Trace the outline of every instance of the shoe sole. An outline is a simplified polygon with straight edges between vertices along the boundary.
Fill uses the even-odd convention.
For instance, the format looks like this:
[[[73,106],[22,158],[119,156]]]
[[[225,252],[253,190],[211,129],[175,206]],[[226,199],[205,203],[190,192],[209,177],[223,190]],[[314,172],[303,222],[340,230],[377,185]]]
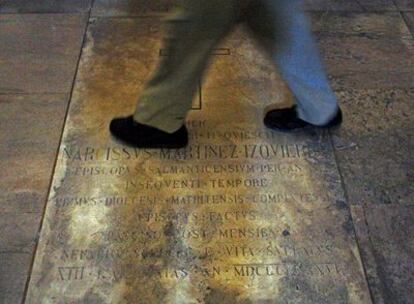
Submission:
[[[340,124],[339,124],[331,126],[318,126],[309,124],[303,127],[299,128],[295,128],[291,129],[287,128],[280,128],[268,125],[269,124],[265,124],[266,127],[272,130],[281,132],[286,133],[298,133],[304,131],[308,131],[313,129],[320,130],[333,130],[337,129],[342,125]]]

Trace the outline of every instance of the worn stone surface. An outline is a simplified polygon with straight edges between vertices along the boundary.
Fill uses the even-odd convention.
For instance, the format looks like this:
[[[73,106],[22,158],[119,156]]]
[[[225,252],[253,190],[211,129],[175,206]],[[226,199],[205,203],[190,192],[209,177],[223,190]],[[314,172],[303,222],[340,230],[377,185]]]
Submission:
[[[393,0],[358,0],[358,3],[362,6],[363,10],[368,11],[392,11],[397,10],[397,8]]]
[[[351,212],[357,239],[359,249],[363,263],[366,276],[368,280],[370,290],[373,301],[376,304],[385,304],[384,299],[382,295],[384,289],[380,281],[380,276],[378,275],[377,266],[375,258],[370,241],[369,236],[369,229],[365,217],[365,207],[361,205],[357,205],[353,204],[355,205],[351,205]]]
[[[0,13],[64,13],[81,12],[85,12],[89,10],[92,0],[35,0],[37,1],[29,0],[2,0],[0,3]]]
[[[153,15],[165,14],[172,9],[175,5],[181,2],[178,0],[163,0],[159,1],[139,0],[95,0],[92,12],[92,16],[130,16]],[[342,0],[344,1],[310,0],[306,0],[303,5],[307,10],[318,11],[362,11],[364,10],[363,6],[356,1]]]
[[[312,131],[290,135],[267,131],[262,124],[264,108],[274,103],[280,105],[288,102],[289,94],[269,63],[254,47],[244,33],[237,31],[222,44],[213,64],[201,90],[201,110],[191,111],[187,121],[191,134],[190,147],[179,150],[137,150],[124,147],[109,136],[107,126],[112,117],[130,113],[145,80],[160,57],[160,21],[149,19],[111,19],[97,19],[90,26],[66,126],[30,284],[26,303],[40,303],[45,299],[58,303],[275,303],[371,303],[355,240],[349,209],[345,201],[329,138],[326,133]]]
[[[30,267],[32,259],[32,254],[18,253],[0,253],[0,304],[15,304],[22,303],[23,298],[24,290]]]
[[[413,239],[414,224],[413,220],[414,214],[414,210],[413,206],[402,206],[394,205],[372,206],[367,206],[365,215],[369,230],[369,236],[376,261],[377,267],[381,282],[384,286],[383,295],[385,303],[406,304],[411,303],[414,296],[414,287],[412,283],[414,279],[414,237]]]
[[[409,11],[414,10],[414,2],[410,0],[394,0],[398,7],[400,9],[404,11]]]
[[[321,44],[327,60],[327,65],[334,82],[344,115],[344,122],[341,128],[332,132],[336,156],[350,204],[355,204],[353,217],[365,267],[375,303],[406,303],[411,294],[410,283],[404,277],[411,278],[407,266],[399,271],[395,263],[400,250],[398,246],[384,248],[385,252],[381,255],[380,242],[371,240],[381,236],[381,232],[372,230],[368,218],[372,221],[377,213],[370,210],[387,207],[374,206],[385,204],[392,206],[411,205],[414,192],[414,165],[411,155],[414,147],[413,134],[413,114],[412,103],[414,92],[412,87],[413,67],[413,42],[412,37],[399,15],[392,13],[387,14],[349,15],[344,19],[328,16],[338,21],[344,20],[344,22],[325,22],[332,25],[329,33],[321,32]],[[407,265],[407,260],[402,254],[401,261]],[[383,235],[393,241],[389,232]],[[367,214],[366,220],[363,213]]]
[[[92,12],[92,16],[131,16],[154,15],[162,15],[170,11],[176,5],[181,2],[178,0],[162,0],[158,1],[140,0],[95,0]],[[327,11],[331,12],[350,11],[355,12],[378,11],[395,11],[397,8],[392,0],[365,0],[361,1],[351,0],[304,0],[304,9],[311,11]],[[401,6],[407,8],[407,4]]]
[[[393,0],[331,0],[305,0],[305,6],[308,10],[325,11],[351,11],[355,12],[370,11],[394,11],[398,9]],[[404,7],[404,5],[401,6]]]
[[[0,177],[0,212],[42,212],[45,203],[62,129],[68,98],[67,94],[52,95],[0,95],[0,130],[0,166],[2,170]]]
[[[41,214],[35,213],[11,213],[8,212],[4,213],[0,213],[0,231],[5,231],[9,232],[0,234],[0,253],[10,253],[14,252],[23,253],[32,253],[37,237],[41,218]]]
[[[87,19],[87,15],[49,14],[25,14],[21,15],[9,14],[3,14],[0,19],[0,93],[8,93],[12,94],[23,93],[68,93],[71,88],[75,72]]]
[[[414,38],[414,12],[404,12],[403,15],[408,27],[410,30]]]
[[[344,88],[358,89],[387,88],[410,88],[414,82],[414,76],[412,72],[414,65],[414,42],[413,38],[400,14],[391,12],[376,14],[346,13],[314,14],[314,28],[318,35],[322,53],[334,88],[338,90]]]
[[[359,1],[353,0],[334,0],[336,1],[330,0],[307,0],[303,3],[305,3],[305,8],[309,10],[322,11],[362,11],[363,9]]]
[[[404,206],[393,204],[388,205],[368,205],[363,208],[359,207],[353,208],[353,216],[362,254],[367,271],[367,274],[373,296],[376,303],[406,304],[411,303],[414,296],[414,289],[412,285],[414,277],[414,241],[413,234],[414,228],[413,224],[414,208],[412,205],[408,206]]]
[[[373,204],[411,204],[414,193],[414,162],[412,156],[412,152],[414,148],[414,141],[412,136],[414,129],[414,110],[412,106],[414,95],[414,89],[398,89],[394,90],[348,90],[337,93],[343,110],[345,119],[341,128],[333,132],[333,138],[339,166],[342,172],[347,193],[351,202],[358,204],[366,203]]]
[[[92,16],[117,16],[121,15],[128,16],[159,15],[167,14],[180,0],[160,0],[156,1],[148,0],[95,0],[92,11]]]
[[[63,121],[68,99],[68,94],[45,94],[43,95],[0,95],[0,167],[3,171],[0,175],[0,297],[0,303],[8,304],[21,303],[24,293],[24,289],[30,269],[34,246],[36,242],[43,210],[46,202],[56,154],[63,125]]]

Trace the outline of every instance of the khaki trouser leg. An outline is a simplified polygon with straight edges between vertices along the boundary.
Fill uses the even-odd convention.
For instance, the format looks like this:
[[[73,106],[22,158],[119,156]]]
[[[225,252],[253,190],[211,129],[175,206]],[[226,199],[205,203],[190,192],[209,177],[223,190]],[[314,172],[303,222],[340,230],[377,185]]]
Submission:
[[[172,133],[177,130],[183,125],[186,114],[191,108],[193,98],[199,81],[206,67],[211,50],[231,28],[237,15],[237,0],[185,0],[181,10],[176,14],[167,19],[168,30],[164,44],[165,54],[162,58],[155,73],[147,84],[145,89],[139,98],[134,117],[135,121]]]

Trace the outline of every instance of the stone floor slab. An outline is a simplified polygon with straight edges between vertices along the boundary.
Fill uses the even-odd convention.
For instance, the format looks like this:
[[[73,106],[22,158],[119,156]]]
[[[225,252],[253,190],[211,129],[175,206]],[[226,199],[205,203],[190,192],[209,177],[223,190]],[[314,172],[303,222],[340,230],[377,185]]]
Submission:
[[[88,15],[48,14],[3,14],[0,19],[0,64],[0,93],[20,94],[37,93],[66,93],[70,92],[80,51]]]
[[[364,206],[358,205],[351,205],[351,211],[356,234],[359,248],[364,267],[364,270],[369,283],[370,292],[374,303],[377,304],[385,304],[384,299],[382,295],[384,289],[379,278],[375,257],[372,248],[369,237],[370,232],[365,218],[365,210]]]
[[[414,38],[414,13],[408,12],[404,12],[403,15],[408,27],[410,30]]]
[[[180,3],[179,0],[163,0],[159,1],[139,0],[95,0],[91,15],[95,17],[102,16],[133,16],[156,15],[163,15],[169,12],[176,5]],[[397,8],[392,0],[365,0],[361,1],[353,0],[304,0],[304,8],[309,11],[339,12],[344,11],[360,12],[375,11],[395,11]]]
[[[363,258],[375,303],[406,304],[411,303],[414,296],[414,290],[412,283],[414,276],[414,264],[413,253],[414,249],[413,226],[414,206],[404,206],[391,204],[389,205],[367,205],[363,207],[355,207],[353,214],[357,229],[357,233]]]
[[[5,231],[9,232],[0,234],[0,253],[25,253],[32,254],[35,244],[37,241],[39,228],[42,214],[36,213],[20,213],[18,214],[6,212],[7,213],[0,213],[0,231]]]
[[[307,10],[316,11],[361,11],[364,9],[363,8],[359,2],[360,1],[352,0],[306,0],[305,3],[305,7]]]
[[[343,110],[345,119],[342,127],[333,132],[338,164],[343,176],[345,185],[350,201],[356,204],[411,204],[414,193],[414,163],[412,157],[412,152],[414,148],[414,141],[412,137],[414,122],[414,111],[412,105],[414,94],[414,89],[406,89],[402,90],[351,90],[338,92],[339,100]]]
[[[393,0],[358,0],[358,2],[362,7],[364,11],[372,11],[370,12],[379,11],[393,11],[397,10],[397,8]]]
[[[413,236],[414,226],[414,206],[400,206],[392,205],[374,206],[368,205],[366,209],[365,215],[369,231],[369,237],[371,242],[378,268],[377,270],[380,275],[380,279],[384,287],[384,291],[383,295],[385,303],[400,304],[407,304],[411,303],[414,296],[414,288],[412,283],[414,279],[414,259],[413,255],[414,249],[414,240]]]
[[[309,0],[305,0],[304,5],[305,9],[311,11],[338,12],[369,12],[392,11],[400,10],[407,11],[414,9],[414,3],[410,0],[395,0],[395,4],[393,0]],[[92,12],[93,16],[131,16],[154,15],[162,15],[168,12],[174,5],[180,2],[177,0],[163,0],[159,1],[139,0],[95,0]]]
[[[163,15],[169,12],[180,0],[163,0],[159,1],[145,0],[95,0],[92,11],[92,16],[134,16],[157,15]]]
[[[3,0],[0,4],[0,13],[68,13],[87,12],[90,8],[92,0],[35,0],[37,1],[29,0]]]
[[[63,127],[63,122],[67,106],[68,94],[49,95],[0,95],[0,140],[0,166],[2,170],[0,177],[0,212],[11,212],[15,213],[28,212],[42,212],[46,199],[61,134]]]
[[[305,0],[305,5],[306,9],[313,11],[326,11],[337,12],[341,11],[356,12],[369,12],[390,11],[394,11],[398,9],[393,0],[353,0],[349,1],[343,0]]]
[[[178,150],[137,150],[128,148],[113,140],[108,133],[107,126],[112,117],[131,113],[139,91],[159,58],[161,30],[159,21],[153,19],[101,18],[91,24],[76,83],[47,209],[26,303],[41,303],[45,298],[55,302],[118,303],[270,303],[371,303],[356,243],[349,209],[346,203],[328,133],[311,131],[293,136],[267,131],[262,124],[263,113],[266,106],[286,104],[290,95],[269,63],[254,47],[242,31],[237,31],[220,45],[206,79],[200,89],[201,108],[190,113],[187,123],[191,132],[190,147]]]
[[[322,53],[334,88],[338,90],[345,88],[356,89],[391,88],[411,88],[414,81],[413,69],[414,65],[414,41],[403,19],[399,13],[372,13],[366,14],[352,13],[313,14],[314,30],[317,32]]]
[[[410,0],[394,0],[400,10],[405,11],[410,11],[414,10],[414,2]]]
[[[0,253],[0,304],[18,304],[22,303],[24,292],[25,286],[27,281],[32,260],[32,254],[18,253]]]

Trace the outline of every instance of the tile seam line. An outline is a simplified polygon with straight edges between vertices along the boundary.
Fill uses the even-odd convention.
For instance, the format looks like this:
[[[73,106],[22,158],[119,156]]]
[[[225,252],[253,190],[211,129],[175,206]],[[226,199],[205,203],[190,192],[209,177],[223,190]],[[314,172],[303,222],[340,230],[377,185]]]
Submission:
[[[349,13],[370,14],[374,14],[395,13],[414,12],[414,9],[410,10],[402,10],[398,9],[392,10],[368,10],[364,9],[358,10],[322,10],[324,9],[316,10],[305,10],[305,12],[310,13],[325,13],[338,14]],[[89,17],[99,19],[123,19],[146,18],[161,18],[169,15],[168,11],[164,13],[134,14],[121,14],[117,15],[115,14],[111,15],[99,14],[93,14]]]
[[[37,232],[35,245],[32,251],[32,259],[31,261],[27,279],[26,280],[22,299],[21,304],[26,303],[27,296],[32,274],[35,260],[40,239],[41,233],[45,219],[45,215],[48,205],[48,199],[50,194],[54,176],[55,176],[57,162],[59,155],[60,147],[62,143],[63,139],[64,132],[68,117],[70,107],[79,70],[80,63],[85,45],[87,40],[87,33],[90,25],[91,11],[95,0],[93,0],[87,13],[83,13],[82,15],[86,15],[86,22],[85,22],[83,35],[75,71],[72,81],[71,89],[69,95],[69,99],[67,104],[60,137],[56,152],[51,176],[49,181],[49,185],[47,193],[46,200],[44,207],[41,213],[42,215],[40,223]]]
[[[370,298],[372,304],[374,304],[374,298],[372,290],[368,280],[368,275],[367,270],[362,257],[361,250],[361,246],[358,240],[355,227],[351,209],[351,204],[346,186],[344,180],[342,171],[339,165],[336,149],[333,140],[332,130],[328,130],[329,140],[331,146],[334,159],[336,168],[339,175],[340,180],[345,199],[348,204],[349,215],[352,221],[353,234],[358,251],[359,256],[362,268],[364,274],[364,278],[367,286]]]
[[[28,15],[26,16],[33,15],[86,15],[84,14],[89,15],[88,10],[84,11],[77,11],[57,12],[52,12],[54,11],[48,12],[5,12],[1,12],[0,10],[0,16],[23,15]]]
[[[14,250],[7,250],[3,251],[0,251],[0,255],[6,255],[13,254],[18,255],[16,254],[23,255],[31,255],[31,253],[29,252]]]
[[[373,241],[371,235],[371,231],[370,226],[367,219],[367,209],[369,204],[365,203],[362,208],[364,224],[365,224],[367,231],[368,250],[369,250],[372,255],[373,261],[375,264],[375,272],[374,277],[375,275],[375,280],[380,283],[379,291],[379,295],[376,296],[380,298],[378,299],[384,302],[384,291],[388,288],[384,285],[384,281],[380,277],[378,274],[378,260],[375,254],[374,246]]]
[[[55,95],[56,96],[58,95],[63,96],[68,95],[71,93],[69,92],[43,92],[25,93],[4,93],[0,92],[0,97],[3,96],[3,97],[12,96],[19,96],[23,97],[30,96],[51,96]],[[1,104],[1,100],[0,102]]]
[[[363,13],[367,14],[401,12],[399,13],[410,12],[414,12],[414,9],[402,9],[397,7],[396,9],[382,10],[381,9],[375,10],[366,9],[356,10],[337,10],[315,9],[305,9],[306,12],[317,13],[323,12],[332,13]],[[6,16],[7,15],[76,15],[89,14],[88,10],[84,11],[80,10],[81,11],[67,11],[55,12],[51,11],[43,12],[42,11],[38,12],[0,12],[0,16],[2,15]],[[143,18],[158,17],[162,17],[169,14],[167,13],[155,13],[151,14],[139,14],[123,15],[125,14],[117,15],[103,15],[97,14],[95,15],[91,14],[90,17],[93,18],[131,18],[138,17]]]
[[[408,22],[407,21],[406,14],[411,12],[401,12],[400,10],[400,15],[404,22],[404,23],[408,29],[410,33],[414,40],[414,30],[412,31],[410,27]],[[413,11],[412,13],[414,13]]]

